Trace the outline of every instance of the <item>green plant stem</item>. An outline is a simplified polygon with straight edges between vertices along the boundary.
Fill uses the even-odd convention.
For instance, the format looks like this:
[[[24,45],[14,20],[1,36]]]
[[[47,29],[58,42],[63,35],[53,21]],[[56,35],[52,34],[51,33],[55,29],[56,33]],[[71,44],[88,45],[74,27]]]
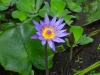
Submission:
[[[70,47],[70,57],[69,61],[71,61],[72,60],[73,48],[74,47]]]
[[[84,75],[94,69],[99,67],[100,65],[100,61],[97,61],[97,62],[93,64],[85,69],[74,74],[75,75],[80,75],[78,74],[83,75]]]
[[[47,42],[45,45],[44,51],[45,49],[45,59],[46,71],[46,75],[49,75],[48,63],[48,57],[47,46]]]
[[[67,74],[68,75],[68,65],[72,62],[70,61],[65,65],[64,74],[65,75]],[[77,50],[76,51],[73,55],[72,58],[76,56],[82,49],[84,46],[82,46]],[[66,70],[67,70],[67,71],[66,72]]]
[[[71,63],[73,51],[73,47],[70,47],[70,57],[68,62],[67,71],[67,75],[69,75],[69,71],[70,69],[69,68]]]

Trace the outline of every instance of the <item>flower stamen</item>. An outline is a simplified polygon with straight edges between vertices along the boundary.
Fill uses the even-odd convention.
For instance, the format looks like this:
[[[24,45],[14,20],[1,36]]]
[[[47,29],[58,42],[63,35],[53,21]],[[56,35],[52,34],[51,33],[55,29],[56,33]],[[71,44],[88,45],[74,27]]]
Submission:
[[[48,35],[52,34],[51,30],[48,30],[47,33]]]
[[[45,26],[42,32],[42,37],[43,35],[44,39],[49,40],[53,39],[55,37],[55,33],[54,28],[46,27]]]

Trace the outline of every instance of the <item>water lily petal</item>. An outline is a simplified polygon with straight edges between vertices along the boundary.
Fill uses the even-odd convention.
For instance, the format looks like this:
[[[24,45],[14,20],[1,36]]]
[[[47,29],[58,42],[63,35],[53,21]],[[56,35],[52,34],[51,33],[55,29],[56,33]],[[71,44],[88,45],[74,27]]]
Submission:
[[[34,20],[32,20],[36,27],[37,25],[37,27],[40,26],[39,23]]]
[[[64,20],[64,18],[61,18],[60,25]]]
[[[38,26],[39,27],[36,26],[34,26],[37,31],[40,31],[42,29]]]
[[[62,37],[67,36],[70,34],[68,33],[64,33],[66,32],[63,33],[58,35],[58,37]]]
[[[58,27],[59,23],[60,25],[61,20],[60,18],[55,24],[55,27]]]
[[[40,41],[41,40],[43,40],[45,39],[41,36],[39,36]]]
[[[53,16],[55,17],[51,20],[50,25],[54,25],[56,21],[56,16]]]
[[[57,27],[58,30],[61,30],[65,25],[65,23],[62,24]]]
[[[45,25],[43,21],[41,20],[40,19],[40,24],[41,26]]]
[[[35,32],[39,35],[41,35],[41,33],[39,32]]]
[[[31,36],[32,39],[39,39],[39,35],[35,34],[36,35]]]
[[[54,52],[55,50],[55,46],[53,41],[52,40],[48,40],[48,44],[53,50]]]
[[[42,40],[42,45],[45,45],[46,44],[46,40]]]
[[[52,40],[55,42],[62,43],[66,42],[62,39],[60,38],[56,38]]]
[[[44,20],[45,24],[49,24],[49,18],[47,14],[46,13]]]
[[[63,33],[66,32],[67,28],[66,30],[61,30],[56,34],[58,35]]]
[[[52,48],[54,52],[56,52],[55,45],[53,42],[53,48]]]
[[[52,49],[53,45],[53,41],[49,40],[48,39],[48,44]]]

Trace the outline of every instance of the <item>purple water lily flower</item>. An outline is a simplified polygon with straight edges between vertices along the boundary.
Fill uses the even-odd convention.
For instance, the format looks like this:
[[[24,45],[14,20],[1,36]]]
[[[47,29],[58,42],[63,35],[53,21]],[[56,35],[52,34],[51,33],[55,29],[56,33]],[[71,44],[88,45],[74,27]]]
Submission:
[[[69,35],[70,34],[65,31],[67,30],[61,30],[65,25],[66,24],[61,22],[63,22],[63,18],[59,19],[56,23],[56,16],[51,20],[49,20],[49,18],[47,14],[46,13],[44,20],[44,22],[40,20],[40,24],[34,20],[33,21],[34,25],[35,23],[35,27],[37,31],[35,35],[31,36],[32,39],[38,39],[42,41],[42,45],[45,45],[46,43],[47,42],[49,46],[53,49],[54,53],[56,50],[55,51],[55,46],[54,42],[63,43],[66,41],[61,38],[62,37]]]

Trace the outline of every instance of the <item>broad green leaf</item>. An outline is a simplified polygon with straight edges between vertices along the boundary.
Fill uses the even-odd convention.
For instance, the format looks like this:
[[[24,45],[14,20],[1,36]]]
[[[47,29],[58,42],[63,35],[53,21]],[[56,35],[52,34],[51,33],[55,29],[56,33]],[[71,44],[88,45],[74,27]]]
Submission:
[[[29,0],[33,5],[34,7],[35,5],[35,0]]]
[[[3,32],[4,31],[0,31],[0,36]]]
[[[71,15],[66,15],[65,17],[64,15],[64,19],[66,23],[70,26],[73,22],[72,18],[76,18]]]
[[[74,0],[65,0],[67,4],[72,2]]]
[[[8,8],[10,6],[11,0],[2,0],[0,3],[1,6],[4,6]]]
[[[53,16],[52,12],[50,11],[50,7],[48,3],[49,2],[45,2],[44,0],[44,4],[45,4],[43,8],[39,10],[39,16],[44,17],[46,13],[47,13],[52,16]]]
[[[11,27],[17,26],[16,25],[16,24],[12,22],[8,22],[10,23],[5,23],[0,25],[0,29],[2,29],[4,31]]]
[[[10,0],[0,0],[4,3],[3,4],[10,2],[12,1]]]
[[[1,12],[2,10],[6,10],[8,7],[0,3],[0,8]]]
[[[46,68],[45,63],[45,59],[44,46],[43,47],[40,40],[37,40],[31,39],[28,44],[28,46],[29,46],[27,50],[29,51],[27,51],[30,58],[34,66],[39,69],[44,70],[46,69],[45,66]],[[48,47],[48,66],[50,69],[53,65],[53,61],[52,61],[54,54],[54,52],[52,51],[53,50]]]
[[[0,12],[0,20],[3,21],[7,21],[6,16],[6,14],[5,16],[6,12]]]
[[[37,12],[40,8],[44,0],[36,0],[36,10]]]
[[[84,4],[88,1],[86,0],[76,0],[76,3],[80,5],[80,4],[84,3]]]
[[[40,40],[31,39],[30,36],[31,34],[31,36],[35,34],[36,32],[36,31],[33,26],[31,26],[25,25],[24,28],[21,24],[19,27],[20,27],[20,32],[22,35],[21,34],[23,41],[24,44],[25,42],[25,46],[27,50],[26,49],[29,58],[32,62],[32,63],[36,68],[41,69],[45,69],[45,64],[44,51],[44,45],[43,47]],[[55,53],[51,50],[52,49],[48,47],[48,62],[49,64],[48,65],[50,69],[53,65],[53,61],[52,61],[54,54]],[[26,35],[27,33],[27,37]]]
[[[57,17],[61,18],[67,15],[68,13],[69,15],[69,11],[66,9],[56,15]]]
[[[34,7],[32,3],[28,0],[20,0],[19,1],[18,0],[16,4],[17,10],[18,8],[21,12],[22,11],[30,13],[33,13],[34,11]]]
[[[16,0],[11,0],[11,1],[10,5],[12,6],[18,1]]]
[[[89,37],[84,37],[82,40],[81,38],[80,45],[85,45],[90,43],[93,42],[93,39]]]
[[[79,26],[72,26],[70,29],[70,33],[74,33],[73,34],[76,42],[77,41],[82,37],[83,32],[83,28]]]
[[[44,5],[44,10],[45,8],[50,15],[50,7],[49,3],[44,1],[45,7]]]
[[[6,9],[10,7],[8,6],[13,6],[17,0],[0,0],[0,10],[6,10]]]
[[[0,0],[0,10],[3,11],[1,10],[5,10],[9,7],[10,3],[10,0]]]
[[[25,24],[23,25],[19,25],[15,27],[10,28],[3,32],[0,36],[0,64],[7,70],[9,70],[17,72],[23,75],[28,75],[30,73],[32,65],[29,60],[28,56],[26,52],[27,47],[26,44],[27,42],[30,38],[30,36],[33,30],[33,26],[27,25],[29,24]]]
[[[56,7],[52,7],[51,9],[50,7],[50,11],[51,11],[53,16],[55,16],[57,12],[57,8]]]
[[[71,11],[77,12],[81,12],[82,10],[82,8],[80,6],[73,2],[69,2],[71,3],[68,3],[68,6]]]
[[[6,10],[8,8],[6,6],[0,5],[0,10]]]
[[[66,3],[62,0],[51,0],[50,2],[51,8],[56,8],[57,9],[57,13],[59,13],[63,11],[66,5]]]
[[[31,70],[31,74],[29,75],[34,75],[34,70]]]
[[[48,11],[44,9],[40,9],[39,12],[39,16],[44,17],[47,12]]]
[[[17,10],[12,12],[12,17],[16,19],[19,19],[20,21],[24,21],[27,17],[26,13],[22,11]]]

